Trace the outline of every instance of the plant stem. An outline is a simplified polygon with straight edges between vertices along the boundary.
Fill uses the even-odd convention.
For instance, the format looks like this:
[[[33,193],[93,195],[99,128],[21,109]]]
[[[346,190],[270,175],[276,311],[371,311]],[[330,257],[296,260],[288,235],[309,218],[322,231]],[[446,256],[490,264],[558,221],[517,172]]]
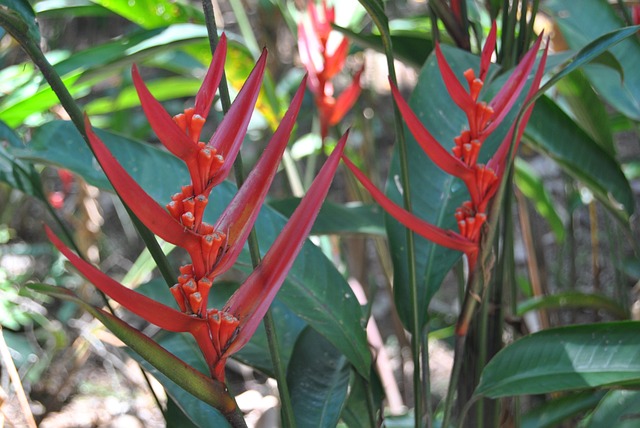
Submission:
[[[277,383],[280,396],[283,424],[286,427],[295,427],[295,421],[288,388],[286,380],[286,370],[284,366],[284,362],[280,354],[279,350],[275,323],[272,316],[271,309],[269,309],[264,316],[264,322],[271,356],[274,367],[274,372]],[[203,0],[203,7],[212,55],[215,50],[218,43],[217,27],[215,21],[212,4],[209,0]],[[253,227],[248,238],[248,242],[252,263],[255,269],[260,263],[261,259],[259,245],[255,229]],[[223,71],[222,79],[219,88],[221,101],[224,113],[227,113],[231,105],[227,83],[226,75]],[[234,169],[237,187],[240,188],[244,181],[243,163],[241,155],[239,152],[233,165]]]

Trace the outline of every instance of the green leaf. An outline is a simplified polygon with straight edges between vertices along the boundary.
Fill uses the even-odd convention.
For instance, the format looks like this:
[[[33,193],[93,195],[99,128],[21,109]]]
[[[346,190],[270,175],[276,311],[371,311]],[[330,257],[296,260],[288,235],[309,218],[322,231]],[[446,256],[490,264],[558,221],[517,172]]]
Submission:
[[[308,327],[300,335],[297,342],[288,367],[287,376],[287,383],[289,387],[294,414],[297,426],[313,428],[318,427],[332,428],[336,426],[343,406],[347,396],[347,390],[349,385],[350,367],[345,357],[329,342],[315,331]]]
[[[602,309],[607,311],[618,319],[627,319],[629,315],[627,310],[612,299],[600,295],[580,292],[576,291],[566,291],[554,294],[536,297],[527,300],[518,304],[517,311],[519,317],[532,310],[547,309],[580,308],[590,308],[598,310]]]
[[[629,183],[622,172],[621,168],[617,161],[596,143],[579,127],[552,101],[546,97],[542,97],[537,101],[525,132],[527,142],[536,149],[546,154],[556,161],[568,174],[579,180],[592,191],[601,202],[615,214],[626,221],[634,211],[634,197]]]
[[[492,398],[529,394],[541,394],[553,392],[601,387],[612,387],[640,381],[640,322],[628,321],[582,325],[557,328],[535,333],[513,343],[498,353],[485,367],[475,394]]]
[[[233,403],[232,399],[225,390],[224,385],[214,381],[166,350],[141,332],[112,315],[81,300],[70,291],[64,288],[43,284],[30,283],[26,286],[35,291],[77,304],[100,321],[115,335],[134,351],[174,382],[187,392],[192,394],[204,402],[216,408],[221,406],[225,402],[229,404]]]
[[[568,2],[560,0],[550,0],[541,4],[541,8],[554,18],[570,48],[575,50],[580,49],[584,46],[594,46],[590,42],[606,33],[617,30],[624,25],[614,8],[606,2],[598,0],[585,0],[578,2]],[[620,81],[616,71],[608,67],[597,65],[590,66],[585,72],[599,94],[612,106],[634,120],[640,120],[640,74],[636,72],[640,67],[640,43],[636,37],[630,37],[617,46],[613,47],[611,51],[621,65],[624,72],[624,82]],[[616,37],[628,37],[636,34],[638,27],[629,27],[621,30]]]
[[[77,17],[92,17],[113,16],[113,13],[107,9],[92,2],[87,0],[45,0],[37,2],[34,6],[34,9],[38,16],[51,17],[60,17],[69,18],[70,16]]]
[[[620,390],[615,390],[607,393],[600,403],[591,415],[586,426],[588,428],[609,427],[608,428],[636,428],[640,422],[640,391]]]
[[[604,104],[591,86],[583,71],[576,70],[556,84],[556,88],[560,96],[561,102],[565,101],[572,117],[580,127],[586,131],[593,140],[597,143],[611,156],[615,156],[615,149],[610,121]]]
[[[177,23],[183,23],[193,21],[200,23],[204,22],[204,14],[185,2],[178,2],[166,0],[93,0],[92,1],[137,24],[144,28],[149,29],[161,27]]]
[[[322,207],[311,231],[312,235],[341,234],[358,233],[362,234],[385,235],[382,209],[377,205],[365,205],[359,202],[342,205],[329,202],[325,202]],[[289,198],[281,200],[271,201],[268,204],[286,217],[290,217],[300,202],[300,198]]]
[[[564,223],[558,212],[555,208],[555,204],[546,190],[543,181],[528,163],[520,158],[516,158],[515,163],[515,169],[514,182],[523,195],[532,201],[536,210],[549,224],[556,237],[556,240],[560,243],[564,241],[565,235],[565,230]]]
[[[365,334],[363,314],[353,293],[343,277],[317,247],[307,240],[277,297],[298,316],[319,332],[341,351],[364,377],[369,376],[370,356]],[[154,199],[163,204],[185,183],[189,183],[189,176],[183,163],[168,153],[137,141],[118,135],[98,130],[97,134],[129,173]],[[71,123],[56,120],[36,129],[31,142],[27,148],[14,152],[20,157],[47,164],[53,164],[64,167],[80,175],[91,184],[103,189],[110,189],[110,185],[98,168],[90,152]],[[265,253],[279,234],[287,220],[268,206],[264,206],[255,226],[258,234],[261,252]],[[235,187],[226,181],[215,188],[209,198],[216,204],[211,204],[205,215],[205,220],[213,224],[234,195]],[[235,267],[246,272],[252,271],[249,253],[245,247]]]
[[[7,148],[24,146],[19,136],[10,128],[4,122],[0,121],[0,182],[4,182],[13,188],[21,191],[28,195],[35,196],[39,198],[43,198],[40,176],[30,163],[17,159]]]
[[[35,14],[31,5],[27,0],[3,0],[0,4],[0,24],[16,37],[18,34],[14,30],[20,31],[19,33],[31,38],[34,43],[39,43],[41,37],[38,24],[35,19]],[[14,28],[12,29],[6,28],[8,25]]]
[[[551,428],[559,426],[562,422],[567,421],[595,407],[605,394],[605,391],[586,391],[564,396],[547,401],[540,405],[530,410],[522,416],[521,424],[521,428]]]

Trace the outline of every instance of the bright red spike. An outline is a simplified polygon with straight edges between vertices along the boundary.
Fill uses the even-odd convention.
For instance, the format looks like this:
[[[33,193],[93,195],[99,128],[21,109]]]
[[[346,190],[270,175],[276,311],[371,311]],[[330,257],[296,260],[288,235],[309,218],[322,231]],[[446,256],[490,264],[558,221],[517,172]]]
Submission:
[[[216,149],[218,154],[224,157],[224,162],[214,177],[210,186],[214,186],[225,180],[231,170],[247,130],[250,119],[259,93],[266,64],[267,51],[264,49],[262,54],[225,117],[221,122],[209,143],[212,146]]]
[[[227,49],[227,37],[223,32],[215,51],[209,68],[202,84],[196,96],[195,103],[195,113],[205,119],[207,118],[217,89],[221,80],[222,75],[224,71],[224,67]]]
[[[164,240],[192,251],[198,243],[198,237],[187,230],[179,223],[138,185],[118,162],[104,144],[93,131],[89,119],[85,115],[85,128],[91,146],[104,172],[115,189],[127,205],[142,222],[153,232]]]
[[[194,156],[197,151],[197,147],[166,111],[162,105],[155,99],[149,91],[141,78],[136,65],[133,65],[132,72],[133,82],[138,94],[143,109],[150,125],[163,145],[173,154],[177,157],[184,160]]]
[[[237,336],[227,351],[229,355],[239,350],[249,341],[285,279],[307,236],[317,216],[319,210],[327,194],[348,137],[347,132],[340,140],[338,144],[321,169],[307,193],[265,256],[261,263],[247,279],[244,283],[232,296],[224,307],[224,311],[232,314],[240,320],[239,331]]]
[[[341,71],[344,66],[348,54],[349,46],[349,42],[347,38],[343,38],[339,45],[333,53],[329,54],[325,51],[325,62],[324,69],[322,73],[322,78],[329,80],[339,72]]]
[[[168,306],[162,304],[130,289],[117,282],[75,254],[67,247],[62,242],[51,230],[47,225],[45,231],[49,239],[54,245],[71,263],[76,269],[101,291],[135,314],[155,325],[166,330],[174,332],[185,332],[194,330],[201,320],[191,317]]]
[[[420,121],[406,102],[402,97],[397,88],[392,82],[390,82],[392,93],[398,107],[409,129],[415,138],[429,158],[444,171],[452,175],[462,178],[469,176],[471,173],[467,166],[441,146],[439,142],[433,137]]]
[[[477,244],[456,233],[442,229],[427,222],[410,213],[397,205],[387,197],[344,155],[342,160],[381,207],[389,214],[405,226],[429,240],[439,245],[455,250],[467,253],[477,250]]]
[[[274,176],[296,120],[304,95],[306,84],[306,76],[300,84],[287,112],[281,121],[279,126],[261,157],[238,192],[215,224],[214,229],[227,233],[228,241],[227,240],[228,250],[221,257],[212,275],[216,275],[226,270],[235,262],[241,251],[244,242],[247,238],[254,224]]]
[[[467,114],[469,114],[474,111],[475,103],[469,94],[464,88],[445,59],[440,48],[439,43],[436,43],[435,48],[438,65],[445,85],[452,99],[457,106]]]
[[[491,29],[489,34],[485,42],[482,52],[481,57],[481,61],[479,75],[479,80],[484,81],[490,65],[491,63],[491,58],[496,46],[496,39],[497,29],[496,22],[493,20]]]

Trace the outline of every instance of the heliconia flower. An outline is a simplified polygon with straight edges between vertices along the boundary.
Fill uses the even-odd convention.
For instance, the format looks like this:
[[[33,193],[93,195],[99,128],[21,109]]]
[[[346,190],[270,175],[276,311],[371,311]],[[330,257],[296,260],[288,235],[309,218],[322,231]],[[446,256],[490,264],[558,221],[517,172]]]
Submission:
[[[632,6],[632,20],[634,25],[640,25],[640,5],[636,5]]]
[[[188,332],[193,335],[202,351],[213,378],[224,383],[224,366],[227,359],[242,348],[252,336],[285,279],[311,228],[326,196],[344,148],[347,138],[345,134],[318,174],[309,190],[290,219],[276,239],[262,261],[233,295],[222,309],[208,309],[203,316],[190,315],[160,303],[120,284],[75,254],[46,226],[46,233],[51,241],[79,272],[104,293],[130,311],[160,328],[173,332]]]
[[[360,80],[363,69],[357,72],[348,88],[336,99],[331,79],[343,69],[348,53],[349,43],[346,38],[332,30],[331,24],[335,21],[335,7],[327,7],[326,0],[322,0],[320,8],[316,7],[314,1],[308,1],[308,21],[303,20],[298,24],[299,47],[300,59],[307,69],[309,76],[309,87],[314,96],[320,115],[321,136],[324,140],[328,134],[329,128],[337,124],[353,106],[361,91]]]
[[[487,219],[487,207],[498,188],[506,166],[513,159],[507,159],[514,131],[517,131],[515,153],[533,106],[528,108],[517,130],[512,126],[496,152],[486,165],[477,163],[481,147],[486,138],[500,125],[519,97],[535,64],[536,55],[541,43],[540,36],[512,73],[496,96],[488,103],[479,100],[496,42],[496,27],[494,23],[482,52],[479,74],[470,69],[464,73],[469,89],[465,89],[445,59],[437,43],[435,47],[437,62],[446,87],[453,101],[467,116],[468,128],[455,138],[451,153],[444,148],[424,126],[400,94],[397,88],[391,83],[392,95],[410,131],[420,146],[435,164],[445,172],[461,179],[467,187],[471,200],[464,203],[454,213],[460,233],[441,229],[422,220],[398,206],[373,185],[348,159],[344,161],[361,183],[387,212],[406,227],[437,244],[466,253],[472,272],[477,259],[482,227]],[[539,86],[546,62],[547,49],[545,49],[526,97],[526,101],[532,98]]]
[[[181,267],[177,282],[170,290],[176,301],[179,311],[142,296],[111,279],[70,251],[47,229],[52,242],[98,288],[132,312],[169,331],[191,333],[199,344],[213,377],[224,382],[224,364],[227,358],[247,343],[281,285],[314,221],[334,174],[346,141],[346,134],[323,168],[287,225],[261,263],[223,309],[207,309],[208,296],[215,278],[235,263],[256,220],[287,144],[304,96],[306,76],[302,81],[278,128],[252,171],[214,225],[202,221],[212,188],[226,178],[243,140],[260,87],[266,61],[266,50],[262,55],[229,111],[208,143],[200,142],[200,135],[221,78],[227,40],[223,35],[195,101],[195,106],[172,118],[149,92],[134,66],[133,78],[144,111],[162,144],[172,153],[186,163],[192,181],[173,196],[165,209],[153,200],[127,173],[92,129],[89,119],[85,116],[85,131],[94,154],[115,190],[130,209],[150,230],[165,240],[185,249],[191,258],[191,263]]]

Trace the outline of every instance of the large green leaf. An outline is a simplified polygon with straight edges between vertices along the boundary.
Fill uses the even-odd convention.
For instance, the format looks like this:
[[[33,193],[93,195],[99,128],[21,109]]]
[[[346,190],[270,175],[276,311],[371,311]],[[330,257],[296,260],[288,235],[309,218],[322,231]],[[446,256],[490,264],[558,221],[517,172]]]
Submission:
[[[616,428],[636,428],[640,423],[640,391],[620,390],[615,390],[608,393],[589,417],[588,422],[585,426],[589,428],[597,428],[601,427]]]
[[[528,394],[540,394],[560,391],[617,386],[640,382],[640,322],[628,321],[582,325],[556,328],[536,333],[515,342],[498,353],[485,367],[475,394],[492,398]]]
[[[347,396],[347,390],[349,385],[350,367],[345,357],[329,342],[311,328],[306,328],[298,338],[287,372],[287,383],[289,387],[294,414],[297,426],[301,428],[332,428],[336,426],[343,406]]]
[[[523,415],[520,428],[551,428],[559,426],[563,422],[594,408],[601,399],[605,395],[604,391],[586,391],[564,396],[550,400],[532,409]]]
[[[110,16],[114,15],[111,11],[88,0],[45,0],[37,2],[34,6],[34,9],[38,16],[53,17],[64,17],[69,18],[70,16],[77,17],[92,16],[90,17]]]
[[[526,139],[535,148],[551,157],[570,174],[585,184],[599,199],[606,206],[617,215],[626,219],[633,213],[635,200],[628,181],[624,175],[618,162],[602,148],[552,101],[546,97],[541,97],[537,102],[525,132]]]
[[[605,310],[619,319],[627,319],[629,314],[627,310],[615,301],[611,299],[601,295],[585,293],[577,291],[565,291],[554,294],[535,297],[526,300],[518,304],[516,315],[521,316],[532,310],[549,309],[580,308],[591,308],[597,310]]]
[[[363,315],[357,300],[344,278],[315,245],[306,242],[278,296],[284,304],[326,338],[347,357],[359,373],[366,377],[369,373],[370,356],[363,327]],[[148,145],[114,134],[103,131],[96,132],[132,176],[158,203],[166,203],[171,195],[178,191],[181,185],[190,181],[184,163],[171,155]],[[69,122],[55,121],[36,129],[29,147],[15,153],[34,161],[62,166],[82,176],[91,184],[103,189],[111,188],[105,176],[98,169],[95,161],[79,134]],[[279,233],[287,220],[266,205],[262,210],[256,225],[260,248],[264,254]],[[214,189],[210,200],[215,201],[204,216],[212,225],[236,192],[232,184],[225,182]],[[252,271],[248,250],[244,248],[236,267],[246,272]]]
[[[636,120],[640,120],[640,75],[637,71],[640,67],[640,43],[636,37],[631,37],[611,49],[611,51],[621,65],[624,71],[624,81],[622,82],[617,72],[608,67],[597,65],[592,65],[584,69],[586,74],[598,93],[611,105],[626,115]],[[553,16],[569,46],[576,51],[598,37],[606,33],[620,28],[624,25],[610,4],[604,0],[587,0],[569,2],[560,0],[550,0],[541,4],[541,8]]]

